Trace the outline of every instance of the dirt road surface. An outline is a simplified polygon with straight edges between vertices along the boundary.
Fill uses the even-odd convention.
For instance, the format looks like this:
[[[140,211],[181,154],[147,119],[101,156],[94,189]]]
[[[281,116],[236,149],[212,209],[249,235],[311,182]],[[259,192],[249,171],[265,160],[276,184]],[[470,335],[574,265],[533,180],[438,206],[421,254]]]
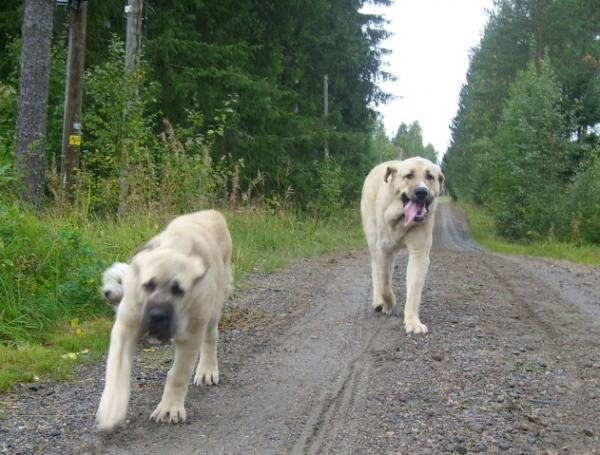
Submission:
[[[453,205],[442,203],[437,214],[431,263],[423,295],[421,318],[431,332],[427,335],[405,335],[402,316],[407,254],[400,251],[393,283],[400,303],[392,317],[376,313],[370,307],[370,261],[367,249],[341,252],[300,262],[286,270],[267,275],[250,277],[226,308],[248,318],[242,330],[222,329],[219,346],[221,384],[208,388],[191,387],[187,399],[187,423],[161,426],[147,419],[160,399],[173,348],[141,346],[137,352],[127,426],[114,435],[104,437],[93,430],[93,418],[103,387],[104,365],[85,368],[71,384],[48,382],[20,385],[0,398],[6,420],[0,421],[0,453],[23,454],[153,455],[206,454],[285,454],[289,455],[360,454],[600,454],[600,270],[567,262],[485,252],[467,238],[464,215]]]

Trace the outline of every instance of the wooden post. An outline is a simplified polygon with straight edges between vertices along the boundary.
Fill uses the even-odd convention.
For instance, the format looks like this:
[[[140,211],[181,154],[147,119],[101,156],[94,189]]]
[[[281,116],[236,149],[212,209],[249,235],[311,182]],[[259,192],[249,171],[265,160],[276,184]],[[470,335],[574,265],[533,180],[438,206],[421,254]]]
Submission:
[[[326,73],[324,76],[324,116],[325,120],[326,136],[324,148],[324,155],[327,160],[329,157],[329,146],[328,127],[328,123],[327,119],[328,115],[328,76]]]
[[[64,114],[61,165],[61,177],[68,195],[72,189],[74,172],[79,167],[79,154],[82,136],[82,108],[86,29],[87,1],[79,1],[75,0],[70,3],[69,31]]]
[[[130,76],[135,72],[138,58],[138,53],[141,47],[143,0],[129,0],[125,10],[127,17],[125,52],[125,67]],[[127,177],[129,166],[129,150],[132,145],[132,141],[127,136],[127,132],[124,130],[123,149],[119,182],[120,184],[120,190],[118,210],[118,216],[125,216],[127,213],[127,200],[129,192]],[[130,102],[134,99],[130,99],[124,112],[124,118],[127,118]],[[135,89],[133,97],[137,97],[138,93],[137,78],[135,80]]]
[[[143,0],[128,0],[128,4],[126,7],[127,20],[126,35],[125,64],[126,68],[129,72],[133,72],[136,67],[136,63],[138,52],[141,46],[142,16]]]

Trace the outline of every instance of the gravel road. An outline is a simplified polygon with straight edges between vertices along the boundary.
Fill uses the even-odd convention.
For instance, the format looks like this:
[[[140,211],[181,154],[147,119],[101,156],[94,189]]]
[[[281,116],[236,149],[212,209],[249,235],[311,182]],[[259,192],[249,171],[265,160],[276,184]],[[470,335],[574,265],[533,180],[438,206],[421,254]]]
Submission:
[[[17,385],[11,392],[0,395],[1,412],[8,417],[0,422],[0,454],[164,455],[195,454],[284,454],[288,455],[363,454],[600,454],[600,270],[563,261],[487,253],[470,241],[466,233],[464,215],[454,204],[439,205],[430,267],[423,295],[421,319],[431,332],[427,335],[405,335],[400,304],[392,317],[373,312],[370,306],[370,260],[366,249],[338,252],[323,257],[303,260],[283,271],[249,277],[226,307],[226,313],[238,316],[238,330],[231,329],[225,317],[219,344],[221,383],[215,387],[191,387],[187,399],[188,422],[178,425],[159,425],[147,419],[160,399],[172,352],[171,346],[155,346],[142,339],[136,358],[127,426],[110,437],[94,432],[93,417],[103,388],[104,365],[82,367],[70,383],[45,382]],[[399,252],[394,283],[401,304],[405,287],[406,251]]]

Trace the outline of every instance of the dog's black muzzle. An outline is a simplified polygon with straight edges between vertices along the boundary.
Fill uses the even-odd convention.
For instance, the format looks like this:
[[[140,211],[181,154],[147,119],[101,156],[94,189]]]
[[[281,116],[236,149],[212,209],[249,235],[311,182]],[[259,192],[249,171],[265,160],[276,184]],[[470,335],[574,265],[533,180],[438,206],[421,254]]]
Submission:
[[[157,303],[149,302],[146,308],[141,324],[141,332],[144,333],[148,332],[151,337],[163,342],[169,341],[174,335],[176,327],[176,323],[175,306],[171,303]]]
[[[414,192],[416,201],[424,203],[428,203],[430,200],[430,193],[427,187],[417,187]]]

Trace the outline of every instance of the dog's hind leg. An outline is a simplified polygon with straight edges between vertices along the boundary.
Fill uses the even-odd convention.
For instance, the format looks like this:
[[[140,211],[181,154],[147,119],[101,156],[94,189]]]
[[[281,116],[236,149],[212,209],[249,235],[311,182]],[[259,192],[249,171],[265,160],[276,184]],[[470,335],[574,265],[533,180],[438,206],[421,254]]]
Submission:
[[[372,306],[376,311],[380,311],[387,315],[391,315],[396,305],[396,301],[392,287],[392,280],[395,256],[395,252],[380,248],[376,246],[372,251],[372,270],[373,292],[373,299]]]
[[[161,401],[153,413],[151,414],[150,419],[159,422],[177,423],[186,421],[185,399],[187,394],[189,383],[200,347],[200,341],[205,334],[203,332],[185,339],[173,339],[175,347],[175,358],[172,368],[168,371],[165,387]]]
[[[386,314],[391,314],[396,304],[395,297],[391,285],[391,281],[394,263],[395,253],[385,249],[378,237],[377,232],[377,228],[369,217],[363,215],[363,223],[371,257],[371,264],[373,295],[372,306],[375,311],[380,311]]]

